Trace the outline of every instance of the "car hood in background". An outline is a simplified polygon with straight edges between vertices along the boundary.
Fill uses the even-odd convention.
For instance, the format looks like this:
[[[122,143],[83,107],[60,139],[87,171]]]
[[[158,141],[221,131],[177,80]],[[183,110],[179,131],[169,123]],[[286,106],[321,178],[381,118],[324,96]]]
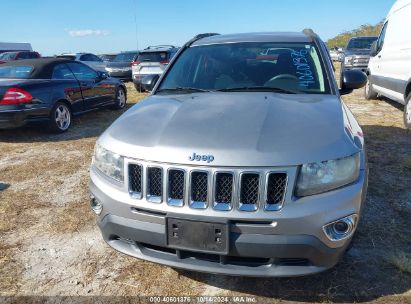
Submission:
[[[345,56],[362,55],[370,55],[370,50],[368,49],[361,49],[357,50],[346,50],[344,54]]]
[[[170,163],[217,166],[288,166],[339,158],[354,154],[359,150],[345,130],[342,105],[338,97],[330,95],[294,95],[271,93],[231,93],[216,92],[169,96],[154,95],[147,98],[136,105],[120,117],[99,139],[100,144],[112,151],[131,158]],[[213,155],[215,160],[211,163],[190,161],[189,157],[195,153],[201,155]]]

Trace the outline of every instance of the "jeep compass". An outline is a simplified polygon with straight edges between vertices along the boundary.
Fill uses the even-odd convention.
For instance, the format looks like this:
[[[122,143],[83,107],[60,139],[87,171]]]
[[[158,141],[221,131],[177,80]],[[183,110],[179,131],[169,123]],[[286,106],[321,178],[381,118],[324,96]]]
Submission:
[[[367,170],[363,133],[356,120],[341,99],[342,95],[364,86],[367,77],[359,70],[345,71],[341,88],[337,87],[330,58],[324,42],[311,29],[293,33],[258,33],[223,35],[201,33],[184,45],[170,63],[162,76],[152,75],[144,78],[141,83],[152,93],[122,115],[97,140],[90,172],[90,206],[97,216],[97,223],[106,242],[115,249],[134,257],[178,268],[204,272],[248,276],[300,276],[324,271],[334,266],[347,249],[359,222],[367,186]]]

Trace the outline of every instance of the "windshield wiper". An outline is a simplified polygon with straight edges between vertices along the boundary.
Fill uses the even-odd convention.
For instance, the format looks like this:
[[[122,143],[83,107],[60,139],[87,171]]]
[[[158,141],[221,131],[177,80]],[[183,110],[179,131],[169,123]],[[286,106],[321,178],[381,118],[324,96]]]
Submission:
[[[189,87],[177,87],[173,88],[167,88],[159,89],[155,92],[157,93],[168,92],[185,93],[202,92],[212,92],[209,90],[204,89]]]
[[[303,92],[296,91],[275,87],[257,86],[253,86],[251,87],[237,87],[221,89],[220,89],[216,91],[223,92],[241,92],[248,91],[267,92],[275,92],[289,94],[294,94],[305,93]]]

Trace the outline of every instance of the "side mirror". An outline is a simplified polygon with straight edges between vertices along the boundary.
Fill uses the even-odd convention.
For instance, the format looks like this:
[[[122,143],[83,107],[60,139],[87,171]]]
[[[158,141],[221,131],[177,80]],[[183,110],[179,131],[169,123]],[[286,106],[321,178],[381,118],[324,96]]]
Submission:
[[[108,73],[99,71],[97,73],[97,80],[99,81],[107,79],[109,77]]]
[[[155,74],[151,75],[148,75],[143,78],[141,82],[141,86],[144,90],[148,91],[152,91],[152,90],[159,79],[159,75]]]
[[[371,44],[370,55],[371,56],[373,57],[376,56],[378,52],[377,49],[377,41],[375,41]]]
[[[342,86],[339,91],[340,95],[343,95],[351,93],[354,89],[358,89],[365,86],[366,82],[367,82],[367,78],[366,74],[359,70],[347,70],[342,73],[342,81],[341,79]]]

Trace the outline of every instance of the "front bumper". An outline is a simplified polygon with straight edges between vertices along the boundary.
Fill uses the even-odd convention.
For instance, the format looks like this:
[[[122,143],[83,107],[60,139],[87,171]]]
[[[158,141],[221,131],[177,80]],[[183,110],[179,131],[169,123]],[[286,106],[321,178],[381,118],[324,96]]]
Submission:
[[[348,242],[342,248],[334,249],[328,247],[315,237],[308,235],[266,235],[255,233],[241,233],[241,225],[230,224],[230,240],[229,256],[182,250],[170,249],[167,245],[165,225],[165,217],[156,216],[156,222],[150,222],[145,214],[139,214],[141,219],[128,219],[108,214],[97,223],[102,232],[104,240],[114,249],[134,257],[178,268],[204,272],[208,272],[220,274],[244,276],[261,276],[274,277],[299,276],[322,272],[335,265],[348,246]]]
[[[267,213],[266,218],[251,218],[248,213],[242,217],[220,216],[201,215],[201,211],[196,214],[183,213],[178,209],[172,211],[168,208],[161,208],[143,200],[140,205],[125,197],[120,188],[114,187],[92,167],[91,172],[90,191],[103,205],[103,211],[98,218],[97,222],[105,241],[112,247],[128,255],[173,267],[197,271],[233,275],[271,277],[301,276],[321,272],[333,267],[340,259],[350,242],[351,238],[335,242],[330,241],[323,232],[322,226],[350,214],[360,214],[367,187],[367,172],[363,169],[359,179],[355,184],[327,193],[284,203],[284,207],[280,211]],[[229,227],[229,245],[228,254],[213,254],[183,250],[177,250],[167,245],[166,227],[167,217],[207,222],[226,223]]]
[[[134,85],[140,85],[142,81],[142,80],[145,76],[152,75],[159,75],[160,77],[160,74],[134,74],[132,77],[132,78]]]
[[[30,122],[48,121],[49,115],[50,109],[43,106],[32,106],[28,108],[26,106],[16,105],[9,106],[0,106],[0,129],[8,129],[17,128],[25,125]]]

